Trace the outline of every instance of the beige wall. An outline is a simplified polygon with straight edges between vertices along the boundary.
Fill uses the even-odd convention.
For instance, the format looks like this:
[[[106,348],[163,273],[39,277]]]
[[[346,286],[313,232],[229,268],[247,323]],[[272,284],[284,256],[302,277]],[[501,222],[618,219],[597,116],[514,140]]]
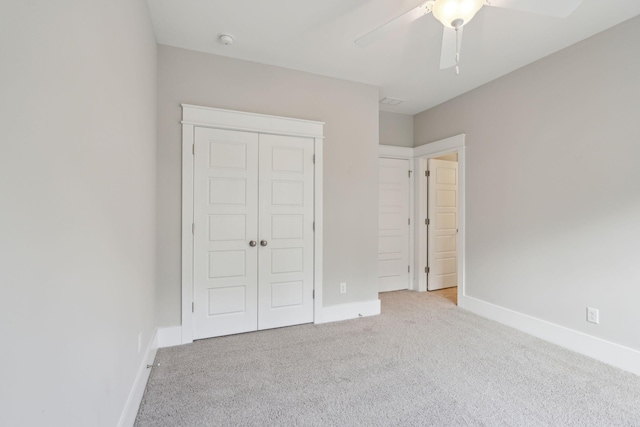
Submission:
[[[457,162],[458,160],[458,154],[457,152],[453,152],[455,153],[446,154],[436,158],[438,160],[452,161]]]
[[[0,337],[0,426],[116,426],[155,328],[155,253],[156,45],[145,0],[81,1],[31,1],[2,2],[0,17],[0,49],[2,53],[0,111]],[[142,333],[143,354],[138,353],[138,332]]]
[[[379,138],[380,144],[385,145],[408,147],[413,147],[414,138],[413,131],[413,116],[389,112],[380,111],[379,116]]]
[[[321,121],[325,121],[324,172],[324,306],[377,299],[377,157],[378,135],[378,91],[376,87],[339,80],[286,69],[159,45],[158,240],[158,321],[160,326],[180,325],[180,301],[181,147],[181,103],[185,103]],[[339,282],[347,282],[348,294],[339,294]]]
[[[640,56],[631,48],[640,44],[640,16],[417,116],[415,120],[416,145],[462,133],[467,135],[466,163],[467,219],[467,292],[470,296],[636,349],[640,349],[640,309],[640,270],[637,266],[640,255],[640,77]],[[600,309],[601,325],[594,325],[586,322],[586,306]]]

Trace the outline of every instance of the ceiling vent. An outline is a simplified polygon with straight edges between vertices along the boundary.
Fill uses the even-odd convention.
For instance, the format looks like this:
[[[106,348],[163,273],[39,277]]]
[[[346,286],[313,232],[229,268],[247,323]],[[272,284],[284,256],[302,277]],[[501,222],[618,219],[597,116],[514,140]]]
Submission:
[[[379,101],[380,104],[392,106],[396,106],[404,102],[404,100],[397,99],[386,97]]]

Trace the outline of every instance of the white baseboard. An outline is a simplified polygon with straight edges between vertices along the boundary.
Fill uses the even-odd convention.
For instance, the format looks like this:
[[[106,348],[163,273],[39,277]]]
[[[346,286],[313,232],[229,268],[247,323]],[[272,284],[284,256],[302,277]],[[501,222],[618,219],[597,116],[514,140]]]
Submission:
[[[133,385],[131,389],[127,400],[117,425],[119,427],[130,427],[134,425],[137,414],[147,383],[151,370],[146,366],[153,364],[158,347],[158,332],[156,328],[145,352],[145,355],[139,368]]]
[[[640,351],[617,344],[543,320],[468,296],[463,296],[458,303],[460,307],[479,315],[517,329],[534,336],[624,370],[640,376]]]
[[[182,344],[182,326],[174,326],[172,327],[164,327],[158,329],[158,348],[162,348],[174,346]]]
[[[323,308],[322,315],[322,323],[332,322],[376,315],[381,313],[380,299],[362,302],[342,304],[326,307]]]

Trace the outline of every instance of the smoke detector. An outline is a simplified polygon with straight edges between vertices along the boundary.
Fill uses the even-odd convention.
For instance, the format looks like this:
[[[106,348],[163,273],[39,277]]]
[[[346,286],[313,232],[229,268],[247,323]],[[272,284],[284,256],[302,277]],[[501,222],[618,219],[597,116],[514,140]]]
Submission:
[[[231,35],[227,34],[220,34],[218,37],[219,42],[225,45],[226,46],[232,45],[234,41],[234,39]]]

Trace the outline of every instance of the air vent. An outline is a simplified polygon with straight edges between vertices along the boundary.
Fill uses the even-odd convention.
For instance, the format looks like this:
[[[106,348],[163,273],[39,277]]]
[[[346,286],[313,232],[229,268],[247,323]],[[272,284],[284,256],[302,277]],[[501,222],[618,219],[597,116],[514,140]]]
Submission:
[[[404,100],[385,97],[379,101],[379,103],[385,105],[396,106],[404,102]]]

